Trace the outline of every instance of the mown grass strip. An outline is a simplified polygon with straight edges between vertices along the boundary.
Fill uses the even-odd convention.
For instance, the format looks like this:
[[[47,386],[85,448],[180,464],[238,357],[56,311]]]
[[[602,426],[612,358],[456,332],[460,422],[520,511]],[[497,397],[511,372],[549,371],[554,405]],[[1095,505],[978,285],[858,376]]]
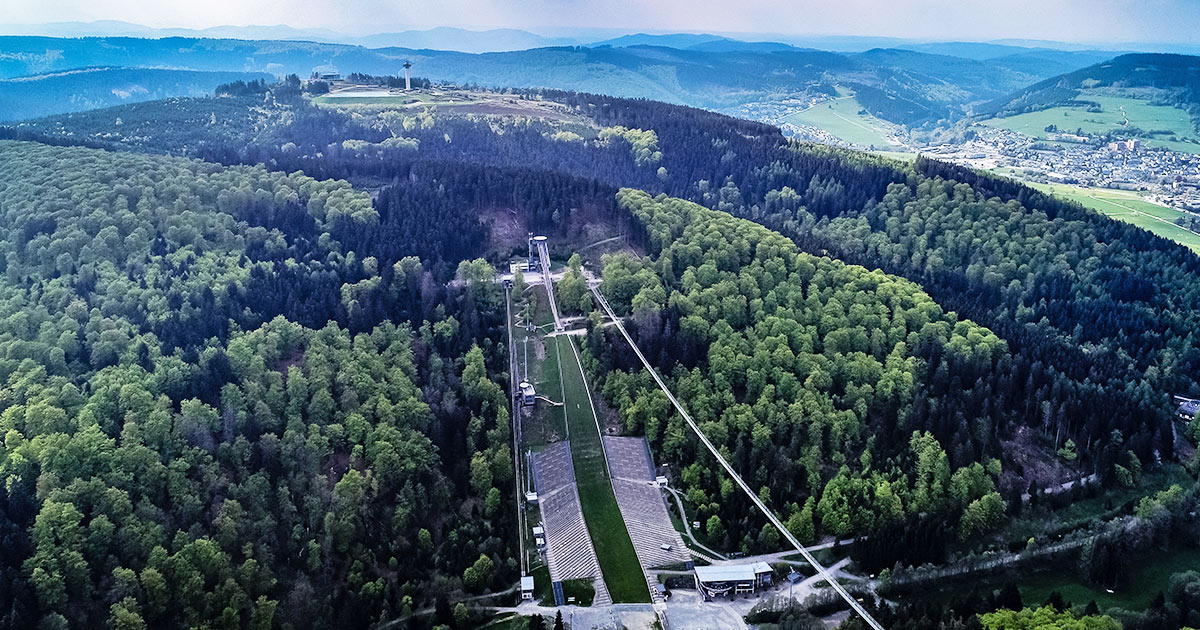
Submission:
[[[566,398],[564,408],[571,439],[572,457],[583,514],[598,558],[606,585],[614,602],[650,602],[647,584],[627,529],[619,509],[611,483],[606,470],[602,444],[595,417],[586,388],[582,368],[574,352],[563,344],[572,343],[564,334],[552,338],[562,366],[561,376]]]

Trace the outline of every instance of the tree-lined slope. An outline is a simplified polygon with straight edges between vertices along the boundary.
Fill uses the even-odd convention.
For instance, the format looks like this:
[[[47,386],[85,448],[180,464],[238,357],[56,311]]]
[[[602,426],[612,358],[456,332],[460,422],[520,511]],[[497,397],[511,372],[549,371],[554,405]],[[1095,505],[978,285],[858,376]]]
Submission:
[[[986,437],[967,458],[975,462],[952,472],[946,453],[929,431],[944,417],[970,418],[969,430],[980,436],[994,436],[995,418],[981,390],[986,376],[1009,368],[1007,346],[988,330],[944,311],[910,281],[798,252],[793,242],[760,226],[680,200],[624,190],[620,201],[644,224],[653,259],[614,257],[606,262],[601,289],[617,309],[631,313],[640,348],[673,380],[672,387],[710,438],[805,541],[818,532],[841,536],[866,533],[922,515],[947,518],[947,527],[965,539],[991,527],[1004,515],[1004,501],[995,490],[1000,468]],[[725,531],[745,533],[744,548],[771,549],[779,544],[776,530],[754,525],[752,508],[708,460],[661,392],[609,332],[593,326],[588,346],[594,367],[605,376],[604,393],[619,408],[629,430],[645,433],[663,460],[682,467],[683,488],[708,523],[709,535],[719,538]]]
[[[0,121],[18,120],[99,108],[122,104],[184,96],[201,96],[209,94],[219,85],[237,80],[274,79],[270,75],[239,72],[204,72],[156,68],[102,68],[89,68],[0,80]]]
[[[1200,57],[1187,55],[1138,53],[1119,56],[1113,59],[1046,79],[980,108],[983,113],[1006,115],[1087,101],[1086,91],[1107,88],[1128,91],[1132,94],[1190,111],[1193,117],[1200,117]]]
[[[245,295],[280,296],[279,307],[251,307],[241,330],[251,330],[278,314],[318,330],[330,319],[357,335],[389,319],[408,320],[445,356],[459,356],[478,341],[488,366],[499,365],[487,264],[468,263],[448,286],[459,261],[492,252],[496,264],[524,250],[527,231],[583,240],[588,220],[615,222],[650,259],[611,258],[603,278],[612,300],[631,309],[639,341],[687,400],[701,407],[717,441],[797,528],[815,533],[868,533],[871,540],[900,542],[865,554],[874,567],[938,560],[974,545],[1000,514],[1018,512],[1025,492],[1096,471],[1107,485],[1135,484],[1138,471],[1177,458],[1171,393],[1197,393],[1197,258],[1178,245],[1023,186],[925,159],[910,164],[787,141],[775,127],[660,103],[554,91],[475,94],[531,116],[438,108],[313,107],[288,83],[252,95],[135,105],[14,125],[3,133],[58,143],[89,143],[117,150],[180,154],[327,179],[345,178],[378,189],[373,219],[297,220],[308,213],[258,210],[289,244],[309,254],[274,248],[247,258],[280,261]],[[692,467],[690,444],[663,401],[616,344],[592,337],[589,351],[630,431],[647,433],[665,461],[680,463],[689,493],[720,540],[752,549],[770,549],[773,540],[711,473]],[[459,423],[431,436],[460,488],[476,477],[502,488],[481,458],[454,434],[468,424],[459,405]],[[708,208],[626,192],[614,202],[618,185],[671,195]],[[559,287],[581,304],[582,277],[572,271]],[[443,388],[422,388],[432,407]]]
[[[0,598],[6,622],[15,627],[216,627],[357,627],[432,601],[434,594],[482,590],[512,576],[512,524],[499,513],[500,497],[511,495],[512,472],[505,393],[488,376],[497,358],[470,343],[497,318],[498,290],[466,264],[456,287],[434,284],[418,258],[380,259],[358,253],[352,226],[380,226],[369,197],[345,184],[253,168],[7,141],[0,143],[0,221],[5,227],[0,285],[0,432],[5,438],[0,457],[0,531],[5,540]],[[380,289],[391,308],[386,315],[367,300]]]

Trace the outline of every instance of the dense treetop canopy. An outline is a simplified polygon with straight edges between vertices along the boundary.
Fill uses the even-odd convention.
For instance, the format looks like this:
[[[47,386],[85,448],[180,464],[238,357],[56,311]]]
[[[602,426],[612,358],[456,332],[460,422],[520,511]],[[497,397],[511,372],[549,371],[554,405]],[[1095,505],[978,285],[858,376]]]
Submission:
[[[507,520],[497,517],[499,489],[512,486],[506,395],[490,378],[489,358],[474,342],[496,317],[496,289],[486,283],[457,290],[433,284],[418,258],[380,261],[364,254],[354,236],[382,221],[368,196],[343,182],[198,161],[0,141],[0,219],[6,236],[0,243],[0,375],[5,383],[0,411],[4,601],[4,621],[18,627],[100,627],[357,626],[425,599],[432,579],[450,580],[441,590],[486,588],[512,570]],[[392,302],[396,321],[383,321],[362,303]],[[304,326],[285,317],[321,322],[319,328]],[[465,299],[469,318],[455,319]]]
[[[883,524],[927,512],[960,513],[963,538],[994,524],[1005,508],[994,489],[999,467],[966,466],[953,472],[940,445],[927,431],[935,414],[962,414],[976,419],[982,436],[993,432],[982,423],[994,423],[970,384],[1011,360],[1004,342],[986,329],[945,312],[911,281],[799,252],[793,242],[758,225],[684,201],[627,189],[620,192],[619,203],[645,224],[654,260],[616,256],[606,263],[601,288],[617,308],[632,314],[640,345],[673,373],[675,388],[705,433],[733,456],[733,460],[777,507],[787,506],[800,530],[811,538],[815,529],[840,536],[871,531]],[[668,401],[642,371],[608,371],[604,391],[621,411],[629,430],[645,433],[670,461],[684,467],[684,487],[691,498],[728,525],[746,520],[749,508],[691,439],[681,418],[671,412]],[[589,348],[603,372],[619,367],[628,355],[596,327]],[[994,443],[971,444],[973,461],[994,453]],[[817,500],[816,512],[802,512],[807,499]]]
[[[1143,469],[1177,457],[1170,394],[1200,392],[1200,259],[1174,243],[1015,184],[930,160],[905,163],[787,141],[775,127],[657,103],[548,90],[506,94],[528,116],[314,106],[289,84],[242,86],[219,98],[160,101],[36,121],[1,129],[0,151],[0,475],[0,606],[5,622],[19,626],[355,627],[432,606],[445,624],[449,599],[511,585],[516,575],[513,518],[502,506],[513,490],[504,304],[494,270],[523,251],[529,230],[579,244],[596,224],[621,235],[618,253],[588,265],[574,255],[556,289],[564,310],[589,317],[586,366],[627,432],[647,435],[657,459],[673,465],[709,536],[733,549],[776,551],[780,539],[710,461],[625,345],[593,310],[586,274],[593,272],[645,351],[711,438],[799,537],[861,535],[854,560],[873,569],[945,560],[950,546],[968,550],[1026,503],[1021,496],[1043,480],[1031,458],[1058,459],[1071,472],[1097,472],[1105,485],[1135,485]],[[1134,509],[1139,531],[1179,531],[1194,499],[1168,493]],[[1098,577],[1118,571],[1123,528],[1081,552],[1081,566]]]

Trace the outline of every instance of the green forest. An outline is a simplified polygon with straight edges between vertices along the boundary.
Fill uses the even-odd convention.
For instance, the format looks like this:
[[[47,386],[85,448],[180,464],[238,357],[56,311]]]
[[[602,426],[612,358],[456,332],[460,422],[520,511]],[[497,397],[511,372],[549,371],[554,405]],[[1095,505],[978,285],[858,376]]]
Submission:
[[[590,297],[591,277],[683,405],[766,505],[805,543],[849,539],[854,566],[877,579],[867,605],[889,628],[1074,627],[1181,628],[1200,621],[1195,574],[1166,575],[1149,607],[1133,609],[1022,592],[1002,573],[995,587],[936,599],[934,572],[1005,554],[1054,562],[1095,590],[1137,588],[1117,583],[1144,554],[1196,550],[1199,419],[1179,418],[1172,396],[1200,396],[1200,258],[1177,244],[1019,184],[929,159],[906,163],[791,141],[771,126],[662,103],[560,91],[479,91],[480,101],[506,99],[508,111],[313,105],[298,77],[279,82],[223,85],[215,97],[154,101],[10,124],[0,134],[0,537],[0,627],[5,628],[472,628],[486,620],[479,598],[509,606],[522,573],[514,459],[506,295],[499,277],[527,253],[527,233],[549,235],[561,308],[579,319],[586,380],[619,434],[647,437],[655,463],[666,465],[705,541],[729,553],[781,552],[787,544],[716,464]],[[764,627],[807,627],[814,610],[762,619]],[[1087,477],[1088,486],[1056,491],[1062,481]]]
[[[682,360],[674,371],[673,390],[681,392],[705,434],[732,453],[735,468],[751,472],[760,497],[776,504],[801,542],[813,542],[817,531],[841,537],[874,531],[884,525],[921,514],[945,513],[964,540],[994,525],[1004,516],[1004,501],[994,489],[1001,462],[991,458],[953,470],[944,450],[927,430],[928,411],[914,399],[917,391],[926,392],[924,405],[946,414],[958,409],[976,420],[972,430],[985,435],[994,432],[972,389],[948,388],[944,373],[951,372],[969,384],[1009,359],[1006,344],[985,328],[947,313],[911,282],[841,262],[800,253],[793,242],[762,227],[687,202],[625,190],[619,201],[646,225],[655,261],[613,256],[604,266],[602,289],[617,309],[631,313],[642,345],[656,346],[664,318],[678,319],[678,332],[669,340]],[[644,372],[613,371],[615,343],[596,338],[588,345],[606,379],[603,391],[621,411],[630,432],[644,433],[667,459],[682,466],[683,487],[706,521],[729,532],[746,532],[745,548],[778,548],[779,532],[767,525],[749,539],[753,513],[707,456],[696,450],[680,417],[670,413],[669,402]]]
[[[335,220],[374,224],[379,220],[369,198],[345,184],[251,168],[5,141],[1,146],[4,250],[2,362],[4,450],[0,462],[9,517],[30,521],[27,537],[14,538],[5,524],[5,577],[25,576],[12,606],[36,606],[42,627],[309,627],[314,618],[332,626],[361,625],[368,610],[399,614],[426,599],[428,581],[440,575],[467,591],[485,590],[512,573],[510,522],[496,517],[500,491],[513,481],[506,394],[489,379],[485,351],[458,338],[463,328],[454,317],[437,312],[429,320],[386,322],[352,332],[332,318],[316,329],[284,319],[278,300],[254,287],[289,267],[301,277],[341,277],[340,311],[355,312],[355,292],[379,283],[380,261],[359,256],[323,232]],[[323,235],[314,241],[263,224],[273,215],[311,224]],[[422,276],[420,261],[394,262],[398,276]],[[486,318],[495,287],[478,286],[477,306]]]

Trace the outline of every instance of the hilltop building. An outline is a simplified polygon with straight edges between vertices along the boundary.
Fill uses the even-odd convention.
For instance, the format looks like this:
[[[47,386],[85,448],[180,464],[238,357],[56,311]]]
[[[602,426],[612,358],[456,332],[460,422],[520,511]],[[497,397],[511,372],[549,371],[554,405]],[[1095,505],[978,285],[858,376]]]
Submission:
[[[328,65],[323,66],[314,67],[312,74],[312,79],[330,82],[337,81],[341,81],[342,77],[335,66]]]

